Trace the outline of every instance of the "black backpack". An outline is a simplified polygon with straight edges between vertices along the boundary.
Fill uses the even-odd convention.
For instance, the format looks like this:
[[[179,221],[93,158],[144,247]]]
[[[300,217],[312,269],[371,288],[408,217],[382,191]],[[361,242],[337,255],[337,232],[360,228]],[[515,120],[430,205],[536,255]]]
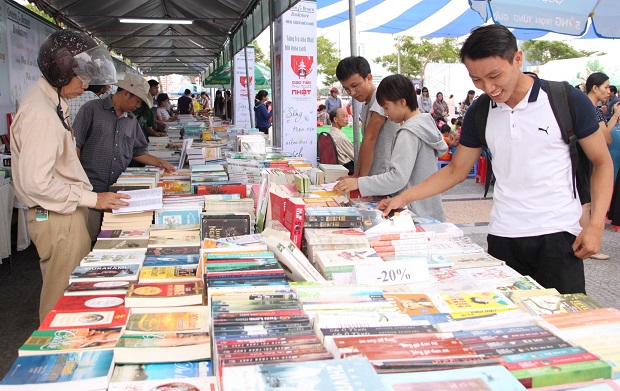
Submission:
[[[552,110],[561,131],[562,137],[565,143],[569,145],[572,169],[573,187],[573,195],[576,199],[578,156],[578,147],[577,138],[574,131],[575,115],[572,102],[569,98],[570,91],[574,88],[569,83],[565,82],[546,81],[541,79],[541,88],[547,93]],[[487,166],[484,196],[486,197],[490,186],[496,181],[493,175],[491,162],[492,156],[490,151],[486,142],[485,134],[490,101],[490,96],[486,93],[481,95],[476,103],[473,115],[474,128],[477,136],[487,157]]]

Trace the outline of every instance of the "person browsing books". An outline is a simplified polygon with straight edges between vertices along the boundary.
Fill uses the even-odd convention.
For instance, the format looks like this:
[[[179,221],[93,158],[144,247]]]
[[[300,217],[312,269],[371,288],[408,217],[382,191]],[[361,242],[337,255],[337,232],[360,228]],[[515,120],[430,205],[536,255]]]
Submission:
[[[600,250],[607,208],[611,197],[613,182],[613,164],[592,104],[584,93],[570,87],[567,95],[574,112],[574,133],[593,167],[591,182],[591,219],[586,227],[580,228],[581,207],[579,199],[575,194],[570,147],[562,138],[562,132],[553,112],[546,89],[550,85],[533,74],[526,74],[521,69],[524,60],[522,51],[518,49],[515,36],[504,26],[493,24],[474,29],[461,48],[460,55],[475,86],[489,95],[488,107],[487,124],[485,129],[474,129],[474,118],[482,97],[473,102],[465,116],[459,145],[449,164],[427,179],[392,198],[381,201],[378,206],[385,214],[410,202],[439,194],[451,188],[465,179],[480,156],[485,141],[492,156],[493,169],[496,179],[493,196],[494,202],[490,217],[488,244],[489,254],[504,261],[522,275],[529,275],[546,288],[555,288],[562,293],[585,293],[584,259]]]
[[[127,73],[124,80],[119,80],[117,84],[118,88],[115,94],[103,100],[95,100],[85,103],[78,113],[74,122],[77,150],[80,161],[95,191],[106,191],[128,167],[132,159],[137,162],[162,168],[169,172],[175,172],[174,167],[168,162],[147,153],[147,142],[139,123],[132,111],[138,108],[145,102],[150,102],[149,85],[145,79],[138,75]],[[96,239],[101,223],[101,212],[92,210],[89,216],[89,229],[92,239]]]
[[[346,178],[337,183],[334,187],[335,191],[345,193],[359,189],[362,196],[370,196],[392,194],[397,194],[421,182],[437,171],[437,159],[448,151],[448,147],[430,114],[420,112],[417,105],[417,100],[410,80],[402,75],[390,75],[382,80],[376,91],[376,99],[390,120],[399,125],[399,129],[392,142],[392,149],[388,164],[388,170],[384,173],[357,178]],[[420,216],[430,216],[442,222],[445,218],[440,195],[436,195],[425,199],[412,201],[408,206],[415,213]]]
[[[87,208],[114,209],[127,205],[127,195],[105,192],[95,193],[77,155],[67,100],[81,95],[89,82],[102,85],[116,83],[116,75],[111,57],[105,48],[97,46],[95,42],[84,33],[72,30],[64,29],[53,33],[44,41],[39,50],[37,62],[42,75],[21,101],[11,129],[13,186],[18,200],[29,208],[27,214],[27,229],[40,257],[40,266],[43,282],[38,316],[43,319],[62,295],[69,282],[69,275],[90,251],[90,239],[87,233]],[[100,59],[97,63],[91,62],[92,57]]]
[[[354,177],[359,177],[383,173],[387,171],[392,148],[392,141],[398,129],[398,125],[386,119],[383,109],[376,101],[376,87],[372,82],[371,68],[367,60],[363,57],[352,57],[341,59],[336,69],[336,74],[345,91],[356,101],[364,103],[361,114],[363,134],[363,138],[359,151],[358,160],[355,165]]]
[[[329,113],[330,121],[332,125],[329,132],[333,139],[336,147],[338,162],[349,170],[349,174],[354,174],[354,147],[352,143],[342,130],[342,128],[348,124],[346,111],[342,108],[336,108]]]

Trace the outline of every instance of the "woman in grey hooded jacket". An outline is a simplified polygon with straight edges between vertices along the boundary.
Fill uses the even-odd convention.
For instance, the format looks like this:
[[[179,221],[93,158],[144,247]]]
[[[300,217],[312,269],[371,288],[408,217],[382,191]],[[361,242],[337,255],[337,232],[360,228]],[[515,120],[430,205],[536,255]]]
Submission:
[[[392,144],[391,156],[382,157],[389,160],[389,167],[386,172],[378,175],[356,178],[348,178],[341,180],[333,189],[344,193],[359,189],[362,196],[385,195],[395,195],[421,182],[437,171],[437,158],[445,154],[448,148],[431,115],[418,111],[418,104],[411,81],[402,75],[392,75],[383,79],[377,89],[377,101],[384,108],[385,114],[389,120],[400,124],[400,128],[394,137]],[[409,209],[419,216],[430,216],[441,221],[445,220],[440,194],[408,204]]]

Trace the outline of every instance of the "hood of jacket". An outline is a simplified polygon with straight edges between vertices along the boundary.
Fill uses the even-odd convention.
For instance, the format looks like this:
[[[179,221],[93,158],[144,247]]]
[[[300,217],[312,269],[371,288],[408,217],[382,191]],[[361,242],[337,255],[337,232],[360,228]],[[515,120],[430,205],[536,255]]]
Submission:
[[[259,108],[262,104],[263,105],[265,104],[263,103],[262,102],[255,99],[255,103],[254,108],[255,109]]]
[[[447,152],[448,147],[432,116],[427,113],[421,113],[405,121],[401,126],[401,128],[414,133],[421,140],[433,149],[436,157],[442,156]]]

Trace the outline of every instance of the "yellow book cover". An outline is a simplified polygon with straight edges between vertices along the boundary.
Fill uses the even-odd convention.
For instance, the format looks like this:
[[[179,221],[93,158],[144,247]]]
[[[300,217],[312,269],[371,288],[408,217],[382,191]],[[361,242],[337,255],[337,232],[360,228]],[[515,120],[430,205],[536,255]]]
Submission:
[[[459,318],[493,313],[510,310],[519,308],[504,295],[495,291],[471,291],[469,292],[447,293],[440,293],[439,296],[443,302],[440,308],[443,307],[441,312],[448,312],[453,316]]]

